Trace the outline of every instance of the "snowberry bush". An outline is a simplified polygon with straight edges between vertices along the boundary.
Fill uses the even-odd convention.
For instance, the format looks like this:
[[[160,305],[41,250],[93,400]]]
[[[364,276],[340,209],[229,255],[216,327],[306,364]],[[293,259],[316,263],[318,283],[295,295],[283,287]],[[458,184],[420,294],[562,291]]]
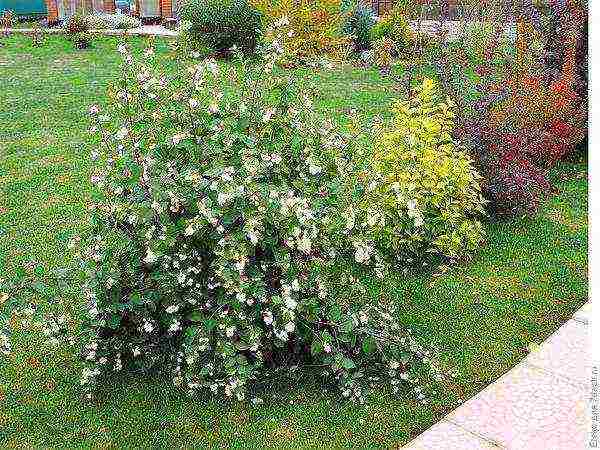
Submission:
[[[92,212],[90,236],[74,242],[82,264],[87,302],[87,339],[84,349],[86,365],[82,380],[92,397],[93,386],[110,372],[124,368],[167,371],[175,384],[190,392],[201,390],[242,399],[278,370],[304,364],[322,368],[322,373],[338,384],[344,396],[362,401],[366,388],[375,383],[388,382],[396,393],[408,388],[424,401],[421,381],[441,376],[432,358],[396,320],[393,305],[375,298],[359,279],[368,279],[374,266],[357,263],[341,211],[341,191],[351,169],[349,155],[357,141],[315,111],[307,90],[298,79],[277,69],[277,50],[265,49],[258,64],[239,58],[233,66],[220,67],[214,60],[187,61],[180,74],[168,79],[152,62],[151,48],[139,62],[122,43],[119,47],[124,59],[124,72],[110,91],[111,105],[106,112],[92,105],[95,168],[92,179],[99,191]]]

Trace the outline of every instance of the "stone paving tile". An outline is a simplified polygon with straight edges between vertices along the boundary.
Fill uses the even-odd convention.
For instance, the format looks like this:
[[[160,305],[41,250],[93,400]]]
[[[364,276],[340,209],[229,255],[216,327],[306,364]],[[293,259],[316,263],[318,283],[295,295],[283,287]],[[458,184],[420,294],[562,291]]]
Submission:
[[[523,364],[511,371],[455,411],[448,415],[446,419],[476,434],[498,443],[510,450],[577,450],[585,448],[587,436],[587,406],[585,390],[538,368]]]
[[[590,324],[592,312],[592,306],[590,302],[588,302],[578,311],[573,315],[573,318],[578,321],[586,324]]]
[[[590,347],[590,327],[574,320],[570,320],[542,344],[539,348],[526,357],[525,362],[566,378],[587,387],[591,382],[592,365]]]
[[[443,420],[432,427],[404,447],[402,449],[411,450],[495,450],[504,448],[486,440],[467,431],[458,426]]]

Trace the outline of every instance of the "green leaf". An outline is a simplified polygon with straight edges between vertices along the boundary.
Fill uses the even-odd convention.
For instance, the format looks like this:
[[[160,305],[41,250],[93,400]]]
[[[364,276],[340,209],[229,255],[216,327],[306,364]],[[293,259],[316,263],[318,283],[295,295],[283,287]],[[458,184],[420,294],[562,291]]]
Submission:
[[[333,322],[337,322],[341,319],[342,313],[341,308],[339,305],[335,304],[330,308],[328,316],[331,321]]]
[[[238,341],[234,343],[235,348],[240,351],[244,351],[249,349],[250,347],[250,345],[242,341]]]
[[[212,329],[216,327],[217,323],[216,320],[212,319],[208,319],[204,322],[207,330],[207,331],[211,331]]]
[[[130,296],[130,300],[133,305],[140,305],[143,303],[140,295],[139,292],[135,292]]]
[[[32,287],[37,293],[42,294],[46,293],[47,289],[47,287],[44,283],[40,282],[35,282]]]
[[[121,319],[120,315],[116,314],[113,314],[108,321],[108,323],[107,324],[109,328],[114,329],[118,328],[120,324],[121,320]]]
[[[364,353],[368,355],[374,352],[377,347],[376,342],[374,338],[370,336],[369,336],[363,340],[362,345],[362,349]]]
[[[344,357],[341,362],[342,367],[343,367],[348,370],[350,370],[356,368],[356,366],[354,362],[349,358],[348,357]]]
[[[194,311],[188,315],[188,320],[192,321],[193,322],[198,322],[202,321],[203,316],[202,315],[200,312],[196,311]]]
[[[347,333],[345,334],[351,333],[354,327],[352,320],[348,317],[340,324],[340,331],[343,333]]]
[[[311,355],[315,356],[316,355],[321,354],[324,350],[323,344],[319,341],[318,340],[314,340],[311,345]]]
[[[324,343],[331,343],[332,341],[332,337],[329,332],[325,331],[324,330],[321,334],[321,341]]]

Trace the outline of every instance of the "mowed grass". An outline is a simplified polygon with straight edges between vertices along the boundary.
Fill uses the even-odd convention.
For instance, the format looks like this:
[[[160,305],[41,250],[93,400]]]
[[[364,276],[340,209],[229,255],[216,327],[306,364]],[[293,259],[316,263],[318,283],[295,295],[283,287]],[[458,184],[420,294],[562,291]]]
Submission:
[[[340,401],[336,395],[318,389],[312,376],[300,374],[271,388],[264,404],[257,407],[200,397],[186,398],[166,380],[120,374],[102,388],[96,405],[84,404],[79,386],[80,364],[76,350],[68,347],[51,350],[38,337],[22,330],[13,319],[13,355],[0,361],[0,447],[68,447],[169,448],[173,447],[288,448],[375,448],[401,446],[514,366],[526,355],[529,344],[541,342],[587,300],[587,171],[585,163],[564,164],[553,176],[558,192],[544,204],[537,217],[487,224],[487,242],[470,262],[409,277],[398,275],[388,295],[398,303],[400,317],[422,341],[436,348],[445,367],[457,373],[435,396],[430,406],[419,406],[409,399],[394,399],[385,393],[378,393],[363,406]],[[0,46],[0,254],[0,278],[10,278],[18,266],[32,260],[50,270],[66,262],[66,241],[86,227],[86,205],[91,194],[87,110],[91,103],[106,103],[105,86],[120,72],[115,38],[98,39],[91,51],[76,51],[60,37],[48,37],[43,48],[31,48],[29,38],[13,35]],[[400,91],[391,80],[381,78],[377,72],[348,68],[323,71],[297,71],[319,81],[319,106],[323,113],[339,117],[353,107],[369,118],[386,114],[388,103]],[[43,310],[72,309],[78,296],[39,304]],[[167,55],[167,43],[157,40],[158,53]],[[22,303],[39,301],[34,297],[15,299]],[[7,316],[9,300],[0,313]],[[141,38],[133,43],[141,49]]]

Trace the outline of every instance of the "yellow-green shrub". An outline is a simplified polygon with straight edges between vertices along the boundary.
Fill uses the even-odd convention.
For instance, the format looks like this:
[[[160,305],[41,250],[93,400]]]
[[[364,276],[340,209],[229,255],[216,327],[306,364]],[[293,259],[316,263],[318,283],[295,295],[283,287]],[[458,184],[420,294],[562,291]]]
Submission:
[[[348,13],[341,12],[340,0],[251,0],[251,4],[263,14],[266,29],[265,38],[271,42],[276,41],[282,45],[288,59],[292,63],[324,55],[337,59],[345,57],[352,45],[351,39],[341,32]]]
[[[399,8],[395,8],[390,15],[382,17],[373,27],[371,30],[371,40],[376,41],[385,38],[391,39],[394,43],[397,54],[407,50],[414,42],[414,34],[405,16]]]
[[[386,37],[381,37],[383,38],[378,39],[373,42],[373,63],[377,66],[381,68],[387,68],[391,65],[393,58],[394,48],[394,44],[392,40]]]
[[[431,80],[425,79],[413,98],[407,101],[396,101],[393,106],[394,119],[391,126],[379,127],[369,165],[363,165],[364,171],[359,175],[354,191],[362,193],[356,207],[348,214],[358,259],[369,261],[369,255],[382,259],[408,261],[432,253],[452,258],[464,257],[478,247],[483,237],[483,230],[479,219],[484,213],[484,203],[479,184],[480,177],[467,153],[454,142],[451,136],[454,114],[452,100],[443,101],[438,98],[436,84]]]

